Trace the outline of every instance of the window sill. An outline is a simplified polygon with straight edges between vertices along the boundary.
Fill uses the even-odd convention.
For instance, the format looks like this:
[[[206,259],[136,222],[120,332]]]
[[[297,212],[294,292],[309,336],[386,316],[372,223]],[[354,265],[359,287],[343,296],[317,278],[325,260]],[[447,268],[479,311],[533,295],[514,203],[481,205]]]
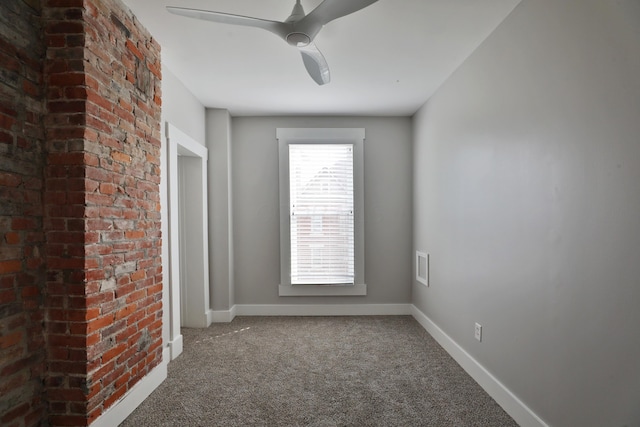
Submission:
[[[279,296],[359,296],[367,296],[367,284],[357,284],[355,285],[279,285]]]

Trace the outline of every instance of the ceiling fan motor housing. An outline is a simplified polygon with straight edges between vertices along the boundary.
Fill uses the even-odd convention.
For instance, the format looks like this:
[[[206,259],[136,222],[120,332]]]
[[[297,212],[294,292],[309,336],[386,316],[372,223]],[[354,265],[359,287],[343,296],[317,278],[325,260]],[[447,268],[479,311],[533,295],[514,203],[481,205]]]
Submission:
[[[298,47],[302,47],[306,46],[311,42],[311,38],[307,34],[299,32],[292,32],[287,35],[286,38],[287,43],[293,46]]]

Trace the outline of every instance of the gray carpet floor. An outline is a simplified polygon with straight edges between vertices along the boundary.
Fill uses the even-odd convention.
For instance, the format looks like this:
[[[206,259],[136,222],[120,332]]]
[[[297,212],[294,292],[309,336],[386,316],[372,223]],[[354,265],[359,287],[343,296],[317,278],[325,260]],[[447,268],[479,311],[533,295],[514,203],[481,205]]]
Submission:
[[[456,426],[518,426],[495,401],[484,392],[411,316],[355,316],[351,317],[238,317],[228,324],[214,324],[206,329],[183,329],[184,353],[169,364],[168,379],[122,423],[120,427],[169,426]]]

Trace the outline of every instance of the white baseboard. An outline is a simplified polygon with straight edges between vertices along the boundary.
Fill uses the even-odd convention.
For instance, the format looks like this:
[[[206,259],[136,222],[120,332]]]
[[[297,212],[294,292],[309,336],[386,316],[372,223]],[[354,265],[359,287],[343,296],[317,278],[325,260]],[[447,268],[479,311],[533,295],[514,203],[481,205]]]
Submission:
[[[281,305],[236,305],[235,309],[237,316],[340,316],[363,315],[411,315],[411,304],[332,304],[283,304]]]
[[[230,310],[210,310],[212,322],[214,323],[227,323],[232,321],[236,316],[236,306],[232,306]]]
[[[416,307],[411,305],[411,314],[424,328],[453,358],[521,427],[548,427],[548,425],[540,418],[516,396],[459,345],[428,317]]]
[[[182,353],[183,349],[183,338],[181,334],[168,343],[169,352],[168,357],[170,357],[170,359],[165,359],[168,360],[173,360],[179,356]]]
[[[166,378],[167,376],[168,353],[170,351],[166,347],[163,353],[163,361],[138,383],[126,394],[122,398],[109,408],[91,424],[91,427],[110,427],[117,426],[125,420]]]
[[[167,365],[173,359],[170,359],[171,355],[171,351],[170,347],[166,346],[163,349],[163,359],[162,359],[164,364]],[[180,340],[182,341],[182,335],[181,337],[180,335]],[[180,345],[182,345],[182,342],[181,343]]]
[[[212,322],[212,311],[208,309],[204,311],[204,312],[188,316],[182,321],[178,315],[177,321],[180,321],[181,326],[191,328],[206,328],[210,326]]]

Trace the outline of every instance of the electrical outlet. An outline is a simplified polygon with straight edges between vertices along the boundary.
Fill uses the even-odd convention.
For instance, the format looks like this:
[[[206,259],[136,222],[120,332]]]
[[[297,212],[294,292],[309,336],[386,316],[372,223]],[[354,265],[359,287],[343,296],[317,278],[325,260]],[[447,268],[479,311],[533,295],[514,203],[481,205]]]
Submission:
[[[482,327],[479,323],[475,323],[475,339],[481,342],[482,340]]]

